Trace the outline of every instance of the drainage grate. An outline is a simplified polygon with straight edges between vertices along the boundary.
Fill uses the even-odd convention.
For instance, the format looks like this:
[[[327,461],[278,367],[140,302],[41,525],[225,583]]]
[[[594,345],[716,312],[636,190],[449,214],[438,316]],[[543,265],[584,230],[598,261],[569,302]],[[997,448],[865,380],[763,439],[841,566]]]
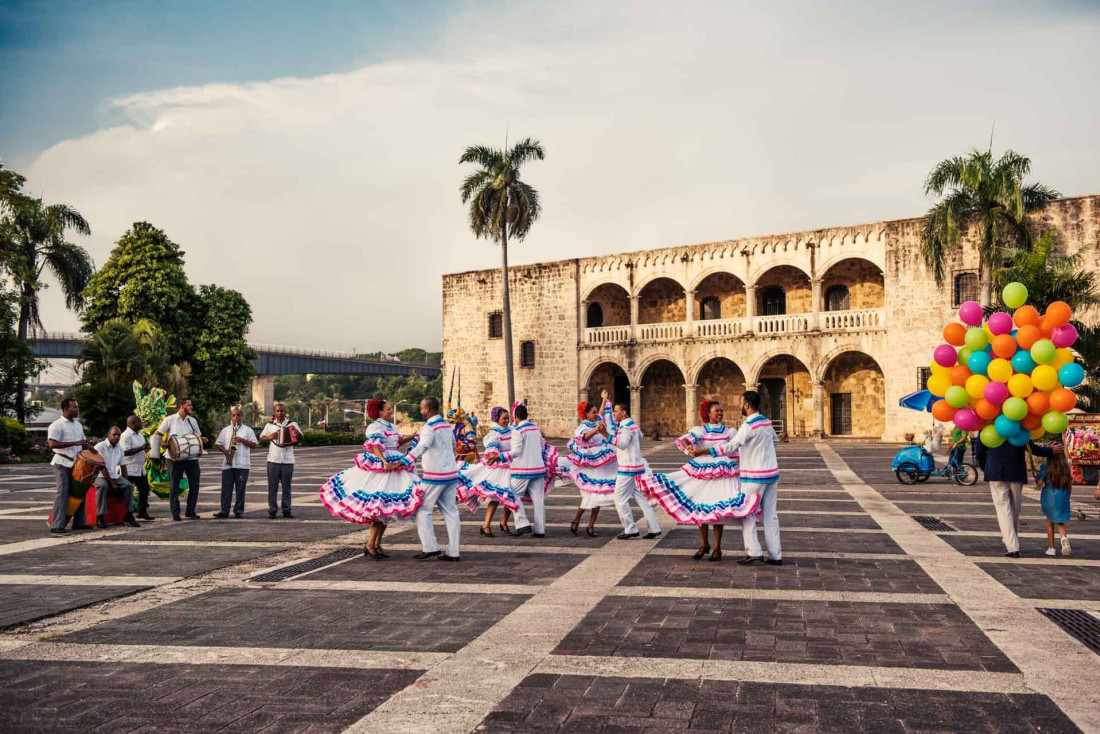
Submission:
[[[1084,644],[1094,652],[1100,655],[1100,620],[1084,610],[1039,608],[1038,611],[1054,622],[1066,632]]]
[[[356,548],[344,548],[324,555],[257,575],[249,578],[250,582],[272,582],[281,581],[329,566],[334,563],[361,555],[363,550]]]
[[[926,529],[939,532],[955,532],[958,530],[935,516],[913,516],[913,519],[923,526]]]

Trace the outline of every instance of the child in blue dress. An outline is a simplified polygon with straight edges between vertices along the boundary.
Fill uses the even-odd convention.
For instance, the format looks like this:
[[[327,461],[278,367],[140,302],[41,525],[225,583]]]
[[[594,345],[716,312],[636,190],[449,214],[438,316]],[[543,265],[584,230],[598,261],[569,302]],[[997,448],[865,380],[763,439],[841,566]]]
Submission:
[[[1040,501],[1042,510],[1047,519],[1048,548],[1045,554],[1049,556],[1057,555],[1055,548],[1055,528],[1060,536],[1061,553],[1064,557],[1070,555],[1071,548],[1066,529],[1066,524],[1070,518],[1070,497],[1072,482],[1070,466],[1064,454],[1058,454],[1048,458],[1040,468],[1037,479],[1041,487]]]

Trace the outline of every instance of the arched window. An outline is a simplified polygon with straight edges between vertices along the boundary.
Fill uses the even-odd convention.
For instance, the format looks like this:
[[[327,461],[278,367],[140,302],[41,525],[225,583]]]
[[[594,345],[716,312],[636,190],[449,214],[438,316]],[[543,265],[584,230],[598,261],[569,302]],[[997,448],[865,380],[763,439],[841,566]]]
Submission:
[[[702,299],[700,303],[700,320],[714,320],[721,319],[721,303],[718,297],[713,296],[709,296]]]
[[[825,294],[825,311],[845,311],[850,309],[850,295],[848,287],[842,284],[838,284],[827,287]]]
[[[503,337],[503,316],[501,312],[496,312],[489,314],[488,333],[489,339],[497,339]]]
[[[969,271],[965,272],[960,272],[955,275],[953,293],[954,299],[954,307],[961,306],[964,302],[973,300],[976,301],[980,299],[980,290],[978,274],[976,272]]]
[[[595,328],[604,326],[604,316],[602,306],[598,303],[594,302],[587,305],[586,324],[588,328]]]
[[[768,286],[761,295],[761,315],[768,316],[786,314],[786,298],[784,290],[778,286]]]

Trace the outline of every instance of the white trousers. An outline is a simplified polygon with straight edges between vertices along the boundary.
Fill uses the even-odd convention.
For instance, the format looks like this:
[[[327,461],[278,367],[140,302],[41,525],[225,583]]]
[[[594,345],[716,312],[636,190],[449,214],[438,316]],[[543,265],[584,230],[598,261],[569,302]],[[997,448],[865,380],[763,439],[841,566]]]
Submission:
[[[545,534],[545,491],[546,477],[527,478],[521,477],[512,477],[510,481],[510,488],[518,503],[518,508],[514,513],[516,531],[533,524],[528,520],[522,500],[524,496],[530,497],[534,515],[534,533]]]
[[[764,529],[765,541],[769,558],[773,560],[781,560],[782,556],[780,540],[780,529],[777,512],[777,481],[762,485],[754,485],[761,497],[762,518]],[[755,557],[761,557],[763,553],[758,537],[756,527],[756,517],[755,513],[742,518],[743,542],[748,556]]]
[[[440,550],[433,527],[433,513],[437,506],[444,520],[448,537],[446,552],[448,556],[459,557],[461,521],[456,502],[456,493],[458,482],[455,481],[444,485],[436,484],[424,484],[425,492],[424,499],[415,516],[418,535],[424,552],[432,553]]]
[[[996,511],[998,523],[1007,552],[1019,552],[1019,544],[1017,528],[1022,504],[1022,483],[1014,482],[990,481],[989,484],[993,501]]]
[[[660,529],[655,512],[637,486],[635,476],[621,475],[617,475],[614,496],[616,510],[623,525],[625,534],[633,534],[639,532],[630,504],[631,498],[639,506],[647,523],[649,533],[659,533]]]

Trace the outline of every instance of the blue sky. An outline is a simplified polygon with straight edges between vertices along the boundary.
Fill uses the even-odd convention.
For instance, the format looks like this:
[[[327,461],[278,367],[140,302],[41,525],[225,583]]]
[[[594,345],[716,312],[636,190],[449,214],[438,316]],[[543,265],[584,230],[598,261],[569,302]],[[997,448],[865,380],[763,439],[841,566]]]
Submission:
[[[516,264],[918,216],[930,206],[921,184],[936,161],[986,145],[995,123],[994,149],[1012,148],[1033,157],[1033,177],[1070,196],[1100,192],[1096,123],[1100,116],[1100,2],[931,1],[919,3],[650,0],[627,2],[480,0],[445,2],[0,2],[0,161],[28,176],[30,191],[76,206],[90,222],[94,234],[81,241],[100,264],[133,221],[151,221],[185,249],[190,279],[240,289],[257,314],[251,335],[258,341],[365,351],[440,344],[441,274],[496,266],[498,251],[470,234],[456,189],[466,172],[456,161],[465,146],[530,136],[543,140],[548,156],[523,173],[541,191],[545,215],[510,254]],[[46,328],[63,331],[76,325],[53,287],[42,296]],[[386,311],[384,324],[363,316]]]

